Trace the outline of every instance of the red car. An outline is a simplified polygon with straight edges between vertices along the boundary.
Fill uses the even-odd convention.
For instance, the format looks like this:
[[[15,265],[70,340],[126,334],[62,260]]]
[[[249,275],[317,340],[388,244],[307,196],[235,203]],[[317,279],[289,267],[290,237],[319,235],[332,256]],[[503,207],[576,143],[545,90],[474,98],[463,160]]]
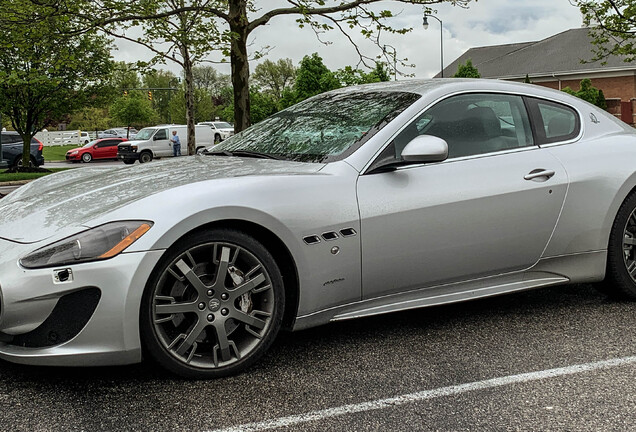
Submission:
[[[81,161],[87,163],[94,159],[117,159],[118,144],[126,140],[126,138],[105,138],[92,141],[81,147],[69,150],[66,154],[66,160],[71,161]]]

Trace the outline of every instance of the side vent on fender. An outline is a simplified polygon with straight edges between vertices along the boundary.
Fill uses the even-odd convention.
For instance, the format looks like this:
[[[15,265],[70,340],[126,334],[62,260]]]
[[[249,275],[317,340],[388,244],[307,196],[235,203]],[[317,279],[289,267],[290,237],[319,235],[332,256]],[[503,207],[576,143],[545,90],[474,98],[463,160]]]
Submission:
[[[339,237],[337,233],[335,232],[326,232],[322,234],[322,238],[326,241],[335,240]]]
[[[303,238],[304,242],[309,245],[320,243],[321,240],[320,239],[317,235],[311,235]]]
[[[344,237],[349,237],[354,236],[358,233],[352,228],[347,228],[340,230],[340,234]]]

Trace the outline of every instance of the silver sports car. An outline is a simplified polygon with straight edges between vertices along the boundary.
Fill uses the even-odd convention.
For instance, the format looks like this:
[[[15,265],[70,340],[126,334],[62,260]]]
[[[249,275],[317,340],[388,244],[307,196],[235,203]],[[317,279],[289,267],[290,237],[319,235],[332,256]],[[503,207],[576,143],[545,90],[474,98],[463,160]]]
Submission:
[[[536,86],[497,81],[453,79],[386,83],[341,89],[314,97],[275,115],[199,155],[132,167],[74,169],[37,180],[0,200],[0,357],[13,362],[46,365],[97,365],[134,363],[147,356],[174,373],[193,378],[220,377],[245,369],[265,353],[281,329],[302,329],[330,322],[568,283],[595,282],[609,295],[636,300],[636,136],[633,129],[611,115],[569,95]]]

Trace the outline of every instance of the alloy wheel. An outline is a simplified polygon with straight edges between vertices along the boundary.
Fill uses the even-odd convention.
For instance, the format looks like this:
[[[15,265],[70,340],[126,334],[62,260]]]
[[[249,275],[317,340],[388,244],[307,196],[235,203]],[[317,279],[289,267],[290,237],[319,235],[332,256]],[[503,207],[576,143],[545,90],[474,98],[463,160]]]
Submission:
[[[228,242],[211,242],[194,246],[181,254],[166,267],[154,289],[152,301],[152,316],[155,335],[165,351],[184,365],[205,369],[214,369],[231,365],[250,355],[256,349],[270,329],[276,304],[270,276],[262,261],[244,247]]]

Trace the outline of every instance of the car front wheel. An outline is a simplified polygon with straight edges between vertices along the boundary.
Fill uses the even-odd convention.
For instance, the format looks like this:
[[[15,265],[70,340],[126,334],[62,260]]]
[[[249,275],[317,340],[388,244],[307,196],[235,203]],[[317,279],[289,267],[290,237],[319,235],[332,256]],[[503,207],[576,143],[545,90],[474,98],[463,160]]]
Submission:
[[[142,300],[140,329],[145,352],[165,368],[183,377],[200,379],[221,377],[236,373],[250,366],[266,352],[280,329],[284,308],[284,291],[281,273],[273,257],[260,242],[242,232],[226,229],[215,229],[183,238],[163,257],[147,286]]]
[[[153,157],[152,153],[149,152],[149,151],[145,151],[140,154],[139,159],[140,163],[147,163],[151,161],[152,161]]]
[[[91,162],[92,158],[92,155],[89,153],[84,153],[82,156],[82,160],[84,163],[88,163]]]
[[[599,285],[600,290],[612,297],[621,299],[636,300],[636,193],[632,193],[625,201],[620,208],[615,219],[610,236],[608,248],[608,256],[605,281]]]

